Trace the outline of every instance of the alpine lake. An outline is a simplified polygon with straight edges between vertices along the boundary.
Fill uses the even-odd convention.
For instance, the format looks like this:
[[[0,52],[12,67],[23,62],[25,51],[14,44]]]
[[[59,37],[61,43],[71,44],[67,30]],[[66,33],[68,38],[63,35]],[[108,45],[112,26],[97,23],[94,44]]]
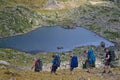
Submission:
[[[3,38],[0,39],[0,48],[10,48],[19,50],[31,53],[46,52],[64,52],[69,51],[77,47],[82,46],[87,46],[92,45],[96,46],[100,45],[100,44],[102,41],[105,42],[106,46],[115,46],[113,45],[115,44],[110,41],[104,38],[89,30],[82,27],[77,27],[73,29],[68,29],[62,28],[59,26],[50,26],[48,27],[42,27],[25,34],[14,36]]]

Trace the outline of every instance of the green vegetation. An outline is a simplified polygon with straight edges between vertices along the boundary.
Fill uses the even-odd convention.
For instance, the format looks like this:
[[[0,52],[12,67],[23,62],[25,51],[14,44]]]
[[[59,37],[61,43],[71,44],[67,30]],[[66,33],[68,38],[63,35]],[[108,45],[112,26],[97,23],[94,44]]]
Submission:
[[[97,32],[100,32],[101,28],[101,27],[96,24],[90,24],[92,25],[87,25],[89,29]]]
[[[1,75],[0,80],[4,80],[2,79],[7,80],[9,80],[11,78],[15,78],[17,80],[80,80],[78,79],[83,80],[88,80],[86,79],[95,80],[102,80],[104,79],[97,75],[90,74],[82,70],[76,69],[74,71],[74,75],[70,75],[70,74],[69,70],[61,70],[57,71],[57,75],[52,74],[49,72],[44,71],[44,72],[37,73],[30,71],[17,71],[12,69],[6,70],[8,69],[3,69],[2,71],[0,68],[1,73],[0,74]],[[111,80],[109,79],[103,78],[105,79],[103,80]]]
[[[27,30],[32,28],[32,24],[28,21],[33,18],[34,18],[34,13],[30,11],[30,10],[22,6],[18,6],[15,8],[11,7],[7,7],[1,11],[0,12],[0,26],[1,32],[0,36],[2,37],[9,36],[15,34],[23,33],[27,31]]]
[[[7,61],[12,65],[21,67],[25,66],[23,67],[27,66],[30,66],[32,62],[33,57],[29,54],[26,54],[26,53],[15,50],[9,49],[0,49],[0,60],[4,60]],[[26,65],[26,63],[27,63],[27,64]]]
[[[103,32],[105,33],[103,34],[105,34],[107,38],[112,39],[120,38],[120,34],[119,36],[120,33],[118,32],[112,32],[108,30],[107,30]]]
[[[57,0],[63,2],[71,1],[72,0]]]

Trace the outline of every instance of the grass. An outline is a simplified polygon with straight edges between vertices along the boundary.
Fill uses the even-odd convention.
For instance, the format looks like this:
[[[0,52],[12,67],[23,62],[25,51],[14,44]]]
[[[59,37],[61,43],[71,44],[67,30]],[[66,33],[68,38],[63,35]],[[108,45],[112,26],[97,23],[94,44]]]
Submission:
[[[21,33],[27,32],[25,31],[32,28],[32,24],[30,22],[29,24],[29,19],[32,18],[33,18],[33,14],[30,10],[25,8],[25,7],[18,6],[17,8],[19,9],[14,10],[14,8],[12,7],[6,7],[4,10],[0,11],[0,23],[1,21],[0,27],[2,31],[0,35],[1,36],[5,37],[6,36],[12,35],[18,33],[16,34]],[[10,31],[11,29],[11,33]]]
[[[97,26],[99,25],[97,24],[93,23],[95,24],[87,25],[91,31],[92,30],[98,32],[100,32],[101,28],[102,27]]]
[[[0,8],[6,8],[4,7],[9,6],[14,7],[19,5],[23,5],[31,7],[42,7],[42,5],[48,0],[2,0],[0,1],[1,5]]]
[[[59,75],[50,74],[50,72],[43,72],[37,73],[30,71],[17,71],[10,69],[9,70],[3,69],[4,70],[0,70],[1,71],[0,76],[1,74],[0,80],[2,80],[2,78],[5,80],[7,80],[13,77],[17,79],[15,80],[80,80],[78,79],[83,80],[85,79],[83,78],[88,79],[89,78],[91,80],[102,80],[101,77],[98,76],[93,74],[90,74],[82,70],[76,69],[74,71],[74,75],[70,75],[70,74],[69,70],[61,70],[57,71],[57,74]],[[103,79],[106,80],[108,79]]]
[[[104,34],[108,37],[107,38],[111,39],[120,38],[119,32],[114,32],[107,30],[105,32],[104,30]]]
[[[9,62],[11,65],[23,67],[24,66],[28,66],[29,65],[30,66],[32,62],[33,57],[29,54],[26,54],[26,53],[15,50],[9,49],[0,49],[0,60],[4,60]],[[26,65],[26,63],[27,63],[27,64]]]
[[[67,2],[71,0],[57,0],[63,2]]]

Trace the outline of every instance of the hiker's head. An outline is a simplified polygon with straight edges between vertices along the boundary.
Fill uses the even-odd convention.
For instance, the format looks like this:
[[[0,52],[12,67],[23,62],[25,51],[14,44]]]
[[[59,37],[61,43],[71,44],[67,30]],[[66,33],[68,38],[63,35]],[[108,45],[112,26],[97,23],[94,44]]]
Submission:
[[[70,57],[73,57],[73,53],[72,54],[71,52]]]
[[[55,55],[52,55],[52,58],[55,58]]]
[[[85,49],[84,54],[87,54],[87,50],[86,51]]]
[[[107,52],[110,50],[107,48],[105,48],[104,51]]]

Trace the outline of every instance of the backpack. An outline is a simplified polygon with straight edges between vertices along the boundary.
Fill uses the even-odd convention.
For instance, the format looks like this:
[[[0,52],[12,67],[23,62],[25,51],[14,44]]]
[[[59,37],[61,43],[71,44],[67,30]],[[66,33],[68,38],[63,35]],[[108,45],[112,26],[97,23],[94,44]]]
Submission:
[[[93,50],[88,50],[88,62],[91,62],[89,63],[94,64],[96,60],[96,58],[94,54]]]
[[[117,53],[115,53],[114,48],[115,47],[110,46],[112,47],[109,47],[110,56],[110,60],[113,61],[115,61],[118,57]]]
[[[58,55],[56,55],[57,65],[57,67],[60,67],[60,62],[61,64],[60,57],[59,55]]]
[[[35,71],[38,72],[42,70],[42,60],[40,59],[38,59],[35,64]]]
[[[53,66],[60,67],[60,57],[57,55],[56,55],[52,62],[53,64]]]
[[[78,67],[78,57],[77,56],[73,56],[71,59],[71,67],[75,68]]]

